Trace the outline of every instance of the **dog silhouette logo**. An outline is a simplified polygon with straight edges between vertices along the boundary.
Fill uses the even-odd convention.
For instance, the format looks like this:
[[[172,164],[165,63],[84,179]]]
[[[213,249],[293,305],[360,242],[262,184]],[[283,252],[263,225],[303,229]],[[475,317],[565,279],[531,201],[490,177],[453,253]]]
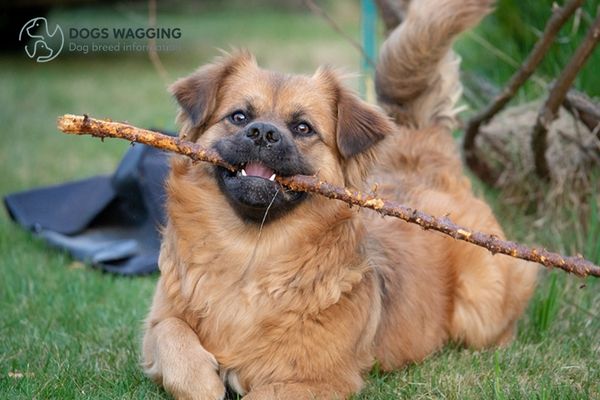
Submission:
[[[25,52],[30,59],[34,59],[39,63],[49,62],[59,55],[64,45],[64,36],[61,27],[57,24],[51,33],[47,18],[40,17],[36,17],[25,23],[19,34],[19,41],[26,41]]]

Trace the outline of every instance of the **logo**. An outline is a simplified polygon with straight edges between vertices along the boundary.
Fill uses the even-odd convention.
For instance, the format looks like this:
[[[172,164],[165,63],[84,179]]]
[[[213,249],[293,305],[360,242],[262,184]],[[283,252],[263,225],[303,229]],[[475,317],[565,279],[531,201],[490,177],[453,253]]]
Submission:
[[[47,19],[39,16],[28,21],[22,28],[19,34],[19,41],[26,40],[25,51],[28,57],[35,60],[39,63],[49,62],[58,56],[62,50],[64,45],[64,37],[63,32],[60,26],[57,24],[51,34]]]

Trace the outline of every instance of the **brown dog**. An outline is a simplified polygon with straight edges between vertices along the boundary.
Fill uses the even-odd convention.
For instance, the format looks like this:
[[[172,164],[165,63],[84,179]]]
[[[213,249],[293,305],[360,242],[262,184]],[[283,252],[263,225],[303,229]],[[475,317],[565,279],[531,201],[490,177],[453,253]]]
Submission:
[[[459,90],[457,60],[449,50],[453,36],[476,23],[488,10],[490,1],[458,0],[421,0],[410,8],[405,21],[384,44],[376,81],[382,106],[395,121],[342,86],[336,73],[324,67],[311,76],[292,76],[261,70],[249,54],[241,52],[222,58],[174,84],[173,92],[181,107],[182,136],[217,150],[223,158],[240,169],[236,174],[207,164],[194,164],[181,156],[174,156],[168,186],[168,217],[160,259],[161,274],[145,331],[143,354],[145,372],[179,399],[221,399],[228,384],[247,399],[289,399],[342,398],[361,389],[364,374],[377,359],[386,370],[398,367],[421,360],[451,340],[477,348],[507,343],[534,287],[536,268],[504,256],[493,256],[488,252],[396,220],[381,217],[320,196],[287,191],[272,179],[277,175],[314,174],[336,185],[359,188],[379,182],[379,193],[435,215],[448,215],[457,223],[500,236],[502,232],[486,203],[473,196],[449,131]]]

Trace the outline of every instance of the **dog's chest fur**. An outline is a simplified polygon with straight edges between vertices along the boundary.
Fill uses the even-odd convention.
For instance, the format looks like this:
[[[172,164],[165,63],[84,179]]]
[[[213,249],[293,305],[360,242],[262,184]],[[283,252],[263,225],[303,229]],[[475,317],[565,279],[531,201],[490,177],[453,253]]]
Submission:
[[[274,374],[280,380],[294,379],[299,369],[311,366],[316,370],[341,368],[346,365],[368,365],[372,362],[371,345],[379,316],[379,300],[375,278],[359,250],[363,230],[351,218],[327,228],[316,226],[313,236],[277,238],[267,230],[247,241],[222,241],[214,231],[200,230],[192,237],[188,234],[183,238],[177,234],[176,218],[167,229],[161,257],[162,279],[169,302],[194,330],[205,348],[213,354],[238,390],[273,379]],[[328,353],[319,355],[313,353],[315,348],[328,348]],[[361,379],[359,375],[349,378],[360,387]]]

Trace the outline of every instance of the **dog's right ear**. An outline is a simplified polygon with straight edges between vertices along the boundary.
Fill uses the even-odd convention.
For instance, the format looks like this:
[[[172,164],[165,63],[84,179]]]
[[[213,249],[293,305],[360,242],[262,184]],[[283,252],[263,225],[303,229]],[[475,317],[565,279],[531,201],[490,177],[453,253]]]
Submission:
[[[170,90],[181,108],[178,120],[185,124],[181,135],[187,135],[188,140],[196,140],[199,133],[190,136],[190,132],[201,132],[207,122],[217,106],[218,92],[226,78],[244,65],[256,63],[254,58],[248,51],[238,51],[232,54],[226,54],[216,60],[212,63],[201,67],[189,76],[180,79],[170,86]],[[189,129],[184,129],[186,124]]]

